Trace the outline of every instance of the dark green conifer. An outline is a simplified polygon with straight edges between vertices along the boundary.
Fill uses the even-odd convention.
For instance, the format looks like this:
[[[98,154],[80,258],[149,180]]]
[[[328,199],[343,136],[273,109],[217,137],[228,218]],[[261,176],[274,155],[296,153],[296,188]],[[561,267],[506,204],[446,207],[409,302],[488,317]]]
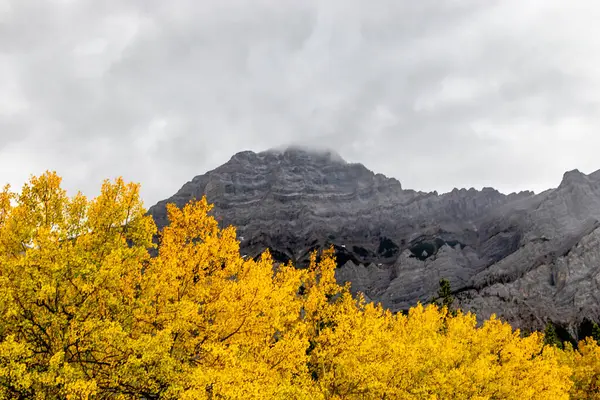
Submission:
[[[441,306],[446,306],[450,312],[454,299],[451,293],[451,289],[450,282],[444,278],[439,281],[438,297],[441,301]]]
[[[592,337],[599,345],[600,343],[600,327],[597,323],[593,323],[592,328]]]
[[[553,346],[555,346],[561,349],[564,347],[562,342],[558,336],[555,326],[552,322],[548,322],[545,329],[544,334],[544,340],[545,344]]]

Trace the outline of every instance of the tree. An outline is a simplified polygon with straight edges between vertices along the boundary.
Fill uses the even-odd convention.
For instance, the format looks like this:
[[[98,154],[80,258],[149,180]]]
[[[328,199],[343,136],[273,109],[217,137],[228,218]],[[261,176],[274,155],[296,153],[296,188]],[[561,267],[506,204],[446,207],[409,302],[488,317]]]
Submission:
[[[79,193],[70,199],[60,187],[60,178],[54,172],[32,178],[18,194],[7,188],[0,194],[0,398],[81,399],[257,399],[320,399],[445,398],[567,399],[570,394],[591,393],[595,386],[598,347],[592,340],[582,353],[544,346],[544,336],[537,332],[525,337],[494,317],[478,326],[474,315],[447,311],[453,304],[449,284],[440,281],[440,296],[445,307],[416,305],[405,314],[395,313],[351,295],[349,287],[336,284],[334,249],[312,254],[309,269],[299,270],[290,264],[276,266],[267,251],[257,261],[241,257],[234,227],[220,228],[205,198],[179,209],[170,204],[167,208],[170,224],[159,235],[158,249],[152,242],[157,229],[141,204],[138,185],[105,181],[99,197],[89,200]]]
[[[25,184],[21,194],[12,193],[6,187],[0,200],[0,397],[86,398],[95,395],[124,398],[201,398],[209,393],[236,393],[240,397],[253,397],[259,392],[276,397],[278,393],[293,393],[306,385],[306,324],[302,323],[300,311],[302,299],[296,291],[308,274],[285,265],[273,273],[273,262],[267,252],[258,262],[241,259],[234,228],[219,229],[215,220],[207,214],[211,207],[203,200],[179,209],[169,205],[170,226],[161,233],[158,256],[151,259],[148,253],[156,227],[141,205],[139,186],[118,181],[104,183],[99,197],[90,201],[80,194],[70,199],[60,187],[60,179],[55,173],[48,173]]]
[[[592,326],[592,333],[591,337],[596,341],[596,343],[600,344],[600,326],[596,323],[594,322]]]
[[[560,364],[569,366],[572,370],[571,378],[573,385],[570,391],[570,400],[600,400],[600,347],[595,340],[589,337],[584,340],[579,342],[576,351],[568,341],[565,345],[565,350],[559,353]]]
[[[558,336],[555,326],[552,322],[548,322],[546,325],[544,333],[544,343],[551,346],[555,346],[562,349],[564,345],[563,344],[563,343]]]
[[[125,183],[120,179],[113,184],[105,182],[98,198],[88,201],[81,193],[70,199],[60,187],[60,179],[55,173],[48,173],[27,183],[20,194],[11,193],[7,186],[0,196],[0,329],[2,366],[9,369],[0,376],[0,393],[4,397],[42,397],[78,396],[84,398],[101,389],[109,389],[104,384],[113,378],[113,367],[131,355],[126,338],[136,335],[133,316],[137,301],[136,287],[142,282],[141,267],[150,262],[147,250],[156,228],[139,201],[139,186]]]
[[[445,277],[439,281],[439,288],[437,293],[439,301],[440,299],[442,303],[437,303],[442,307],[446,307],[450,311],[452,311],[452,307],[454,300],[454,298],[452,294],[450,282]]]

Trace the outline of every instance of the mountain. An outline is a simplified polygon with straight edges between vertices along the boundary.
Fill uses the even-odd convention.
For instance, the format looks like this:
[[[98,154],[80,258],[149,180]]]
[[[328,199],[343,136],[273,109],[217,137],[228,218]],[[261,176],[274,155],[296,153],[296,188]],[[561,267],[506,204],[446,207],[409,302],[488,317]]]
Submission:
[[[435,296],[440,278],[449,279],[460,308],[473,311],[483,320],[493,313],[526,330],[541,329],[550,320],[576,338],[586,323],[600,317],[600,171],[586,176],[578,170],[566,172],[559,187],[536,195],[530,191],[505,195],[492,188],[455,190],[444,194],[420,192],[403,188],[399,181],[371,171],[361,164],[347,163],[334,152],[290,148],[257,153],[247,151],[236,154],[227,163],[188,182],[172,197],[156,204],[148,210],[160,228],[167,225],[165,204],[174,203],[180,207],[195,198],[206,197],[215,207],[213,214],[223,225],[236,225],[242,253],[255,257],[267,247],[279,262],[293,261],[299,267],[306,266],[311,250],[334,245],[339,265],[336,276],[340,282],[352,281],[352,290],[363,292],[368,299],[379,302],[394,311],[405,310],[419,301],[424,302]]]

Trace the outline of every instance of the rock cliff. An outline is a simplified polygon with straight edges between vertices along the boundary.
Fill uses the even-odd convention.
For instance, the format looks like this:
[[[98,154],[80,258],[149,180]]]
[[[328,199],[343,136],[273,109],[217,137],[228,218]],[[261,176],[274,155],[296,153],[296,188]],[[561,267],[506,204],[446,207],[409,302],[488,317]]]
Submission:
[[[458,190],[443,194],[407,190],[395,179],[374,173],[361,164],[347,163],[336,153],[290,148],[282,151],[271,150],[259,153],[247,151],[236,154],[227,163],[188,182],[172,197],[158,203],[149,210],[160,228],[166,225],[165,204],[174,203],[180,207],[193,199],[204,196],[215,205],[214,214],[223,224],[237,226],[242,253],[255,257],[268,247],[279,262],[291,260],[300,267],[306,265],[311,250],[334,245],[339,266],[336,276],[340,282],[351,281],[353,289],[395,311],[406,309],[419,301],[427,301],[434,297],[441,277],[448,279],[462,308],[475,311],[481,319],[495,313],[523,329],[541,329],[549,319],[577,337],[582,322],[600,319],[600,171],[589,175],[576,171],[566,172],[559,187],[536,195],[532,191],[505,195],[491,188]]]

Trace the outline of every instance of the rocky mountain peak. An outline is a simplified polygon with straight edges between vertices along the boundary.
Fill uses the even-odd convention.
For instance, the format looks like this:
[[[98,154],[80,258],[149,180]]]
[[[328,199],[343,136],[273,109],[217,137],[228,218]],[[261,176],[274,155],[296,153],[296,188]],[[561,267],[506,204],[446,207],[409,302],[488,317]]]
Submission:
[[[241,253],[254,258],[268,247],[276,261],[285,262],[290,260],[300,267],[305,266],[312,251],[333,245],[339,266],[336,276],[340,282],[351,281],[353,289],[395,311],[435,297],[441,277],[449,280],[461,307],[485,318],[494,313],[508,320],[516,326],[528,329],[541,329],[547,319],[572,327],[581,322],[582,315],[600,315],[600,302],[596,296],[600,285],[600,170],[588,176],[577,170],[566,172],[559,187],[537,194],[527,191],[505,195],[491,187],[458,189],[442,194],[403,189],[399,181],[371,171],[361,164],[348,163],[334,151],[291,147],[260,152],[245,151],[235,154],[228,162],[188,182],[173,196],[151,207],[149,211],[160,228],[167,225],[165,205],[172,202],[181,207],[192,199],[204,196],[215,205],[213,213],[223,226],[232,225],[237,227]]]
[[[259,166],[298,166],[311,165],[315,166],[336,165],[343,165],[348,164],[339,154],[332,150],[324,149],[311,149],[300,147],[288,147],[284,148],[275,148],[257,153],[249,150],[236,153],[224,166],[227,166],[232,164],[239,168],[251,168]]]
[[[558,187],[564,187],[576,185],[583,185],[589,183],[589,177],[577,169],[573,169],[575,170],[568,171],[564,173],[561,183]]]
[[[272,159],[274,155],[277,159],[299,164],[308,163],[326,163],[347,164],[347,162],[335,151],[331,149],[317,148],[310,148],[298,146],[291,146],[283,148],[273,148],[259,153],[258,156],[266,157]]]
[[[590,179],[597,181],[600,181],[600,170],[598,170],[588,175]]]

